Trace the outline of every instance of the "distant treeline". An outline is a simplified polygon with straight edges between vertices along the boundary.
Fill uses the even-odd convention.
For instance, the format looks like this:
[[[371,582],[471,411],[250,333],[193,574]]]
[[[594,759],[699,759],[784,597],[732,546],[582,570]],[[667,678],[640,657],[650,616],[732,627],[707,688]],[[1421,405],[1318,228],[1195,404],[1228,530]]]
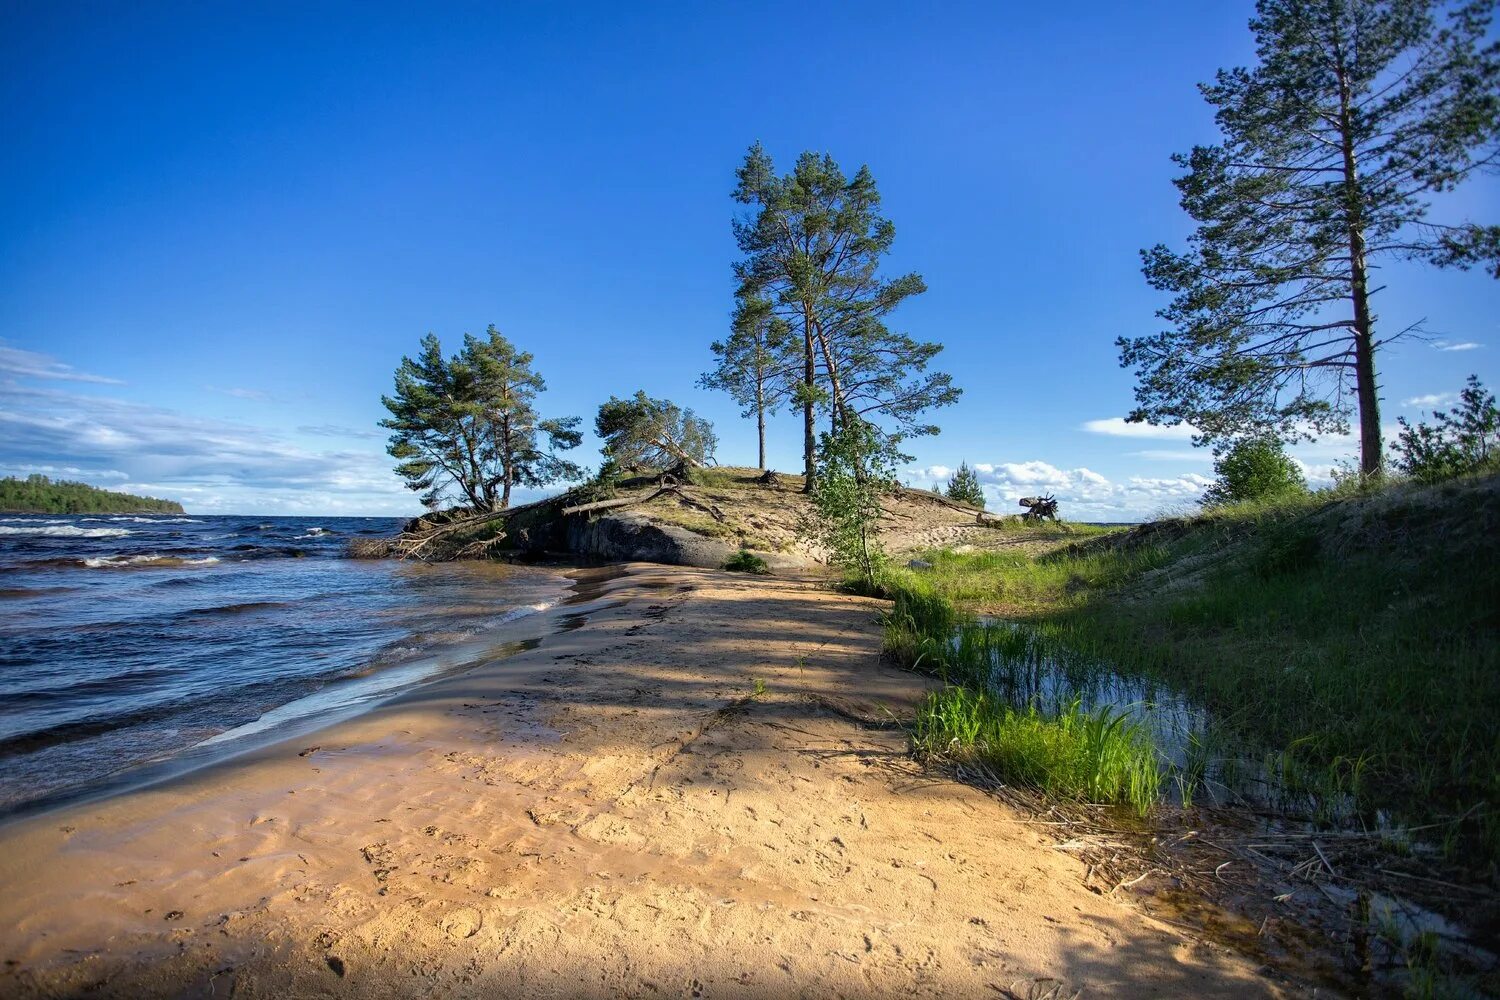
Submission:
[[[177,502],[103,490],[81,482],[54,481],[43,475],[35,474],[25,478],[9,477],[0,480],[0,511],[67,514],[80,513],[183,513],[183,507]]]

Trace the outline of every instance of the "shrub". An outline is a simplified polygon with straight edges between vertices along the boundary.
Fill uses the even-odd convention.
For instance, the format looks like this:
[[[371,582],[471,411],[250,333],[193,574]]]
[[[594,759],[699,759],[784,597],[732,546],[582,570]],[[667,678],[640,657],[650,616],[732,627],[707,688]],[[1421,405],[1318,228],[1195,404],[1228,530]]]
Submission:
[[[1279,441],[1273,438],[1248,438],[1237,442],[1215,462],[1216,481],[1204,495],[1202,502],[1207,508],[1245,503],[1257,503],[1298,496],[1307,492],[1306,481],[1296,463],[1285,454]]]
[[[1477,472],[1496,465],[1500,454],[1500,412],[1493,393],[1487,392],[1476,375],[1470,375],[1456,411],[1433,411],[1434,423],[1409,424],[1404,417],[1397,420],[1401,428],[1395,448],[1399,470],[1423,483],[1433,483]]]
[[[760,575],[768,574],[769,569],[765,560],[746,549],[741,549],[728,559],[724,565],[724,569],[735,572],[745,572]]]
[[[888,465],[889,455],[881,448],[876,428],[860,420],[844,425],[836,434],[822,434],[811,513],[799,527],[799,535],[828,549],[835,565],[857,570],[866,589],[875,588],[887,559],[878,539],[882,495],[890,490],[895,480],[893,471]]]

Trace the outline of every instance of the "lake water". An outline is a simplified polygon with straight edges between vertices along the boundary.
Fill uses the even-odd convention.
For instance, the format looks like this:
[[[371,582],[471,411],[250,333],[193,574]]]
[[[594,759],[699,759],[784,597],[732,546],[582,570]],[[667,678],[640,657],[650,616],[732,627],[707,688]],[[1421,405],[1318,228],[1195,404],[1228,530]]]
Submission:
[[[426,565],[342,558],[350,538],[394,534],[398,519],[149,515],[0,515],[0,814],[126,778],[146,764],[229,745],[279,725],[328,719],[484,655],[487,634],[509,621],[544,610],[564,598],[570,583],[555,570],[480,563]]]

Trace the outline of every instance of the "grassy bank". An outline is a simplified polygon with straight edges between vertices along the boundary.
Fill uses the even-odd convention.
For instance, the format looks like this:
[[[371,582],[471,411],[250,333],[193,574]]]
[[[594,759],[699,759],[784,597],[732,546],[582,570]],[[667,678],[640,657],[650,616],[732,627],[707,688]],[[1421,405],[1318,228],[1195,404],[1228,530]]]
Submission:
[[[1398,487],[1372,496],[1313,496],[1283,505],[1226,510],[1096,538],[1042,555],[932,552],[930,569],[893,571],[886,584],[896,599],[886,640],[891,656],[978,690],[994,680],[993,668],[1029,669],[1044,661],[1075,674],[1104,671],[1160,682],[1209,710],[1213,723],[1164,776],[1191,785],[1209,765],[1276,782],[1287,799],[1325,817],[1350,812],[1371,823],[1381,809],[1478,861],[1500,857],[1500,536],[1500,480],[1489,478],[1426,488]],[[987,638],[977,626],[954,631],[973,610],[994,612],[1028,626],[1010,638]],[[997,718],[1034,711],[1004,685],[984,711]],[[999,735],[971,739],[957,723],[942,733],[977,752],[999,745]],[[955,707],[934,700],[923,717],[934,726]],[[1010,773],[1048,788],[1047,780],[1011,762]],[[1061,728],[1067,705],[1039,708]]]

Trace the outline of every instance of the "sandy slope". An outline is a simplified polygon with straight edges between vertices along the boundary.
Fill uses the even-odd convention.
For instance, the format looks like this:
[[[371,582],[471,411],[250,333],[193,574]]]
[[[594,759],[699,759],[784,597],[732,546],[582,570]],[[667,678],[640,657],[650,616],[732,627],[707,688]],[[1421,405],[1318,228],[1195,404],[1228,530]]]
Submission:
[[[518,656],[430,686],[365,717],[170,784],[0,829],[0,995],[420,996],[1075,996],[1275,996],[1246,963],[1082,888],[1077,862],[982,792],[924,775],[907,756],[901,731],[877,723],[922,694],[922,680],[878,665],[873,606],[808,583],[638,565],[589,605],[569,607],[571,629]],[[758,676],[767,691],[748,698]]]

